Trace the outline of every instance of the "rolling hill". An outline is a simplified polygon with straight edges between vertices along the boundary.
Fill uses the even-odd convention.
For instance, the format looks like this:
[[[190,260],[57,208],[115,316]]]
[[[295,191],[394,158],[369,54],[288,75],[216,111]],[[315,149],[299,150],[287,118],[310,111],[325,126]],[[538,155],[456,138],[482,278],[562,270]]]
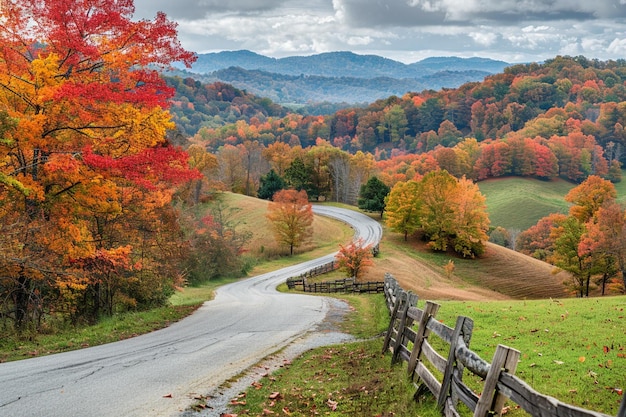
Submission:
[[[314,102],[349,103],[367,103],[394,95],[400,96],[409,91],[437,90],[443,88],[455,88],[469,81],[481,81],[488,75],[501,72],[509,63],[482,58],[439,57],[408,64],[374,55],[360,55],[349,52],[332,52],[306,56],[295,56],[277,59],[242,50],[203,54],[198,54],[198,59],[191,69],[177,71],[172,74],[191,78],[208,83],[219,81],[229,83],[240,89],[244,89],[282,104],[302,104]]]

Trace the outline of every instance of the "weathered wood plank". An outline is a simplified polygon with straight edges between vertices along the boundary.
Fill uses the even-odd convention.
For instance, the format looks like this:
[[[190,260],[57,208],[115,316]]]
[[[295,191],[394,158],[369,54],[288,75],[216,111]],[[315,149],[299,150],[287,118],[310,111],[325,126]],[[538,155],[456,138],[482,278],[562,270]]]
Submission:
[[[461,338],[464,336],[464,332],[467,328],[471,332],[473,325],[471,319],[467,317],[459,316],[457,319],[453,332],[450,338],[451,340],[447,360],[443,363],[445,368],[441,370],[443,372],[442,385],[442,390],[439,398],[438,399],[438,405],[439,409],[443,408],[444,404],[448,397],[452,397],[450,387],[452,374],[456,365],[456,348],[460,341],[463,342]]]
[[[490,364],[479,356],[479,355],[469,349],[465,344],[466,343],[459,342],[455,351],[456,359],[462,363],[468,370],[482,378],[486,378],[488,372],[490,367]]]
[[[452,376],[451,381],[451,389],[455,396],[467,406],[470,410],[474,411],[477,403],[480,397],[472,391],[469,387],[463,383],[460,373],[455,369]]]
[[[426,358],[437,370],[443,373],[445,371],[447,362],[445,358],[434,349],[430,344],[428,340],[424,340],[422,347],[422,357]]]
[[[441,384],[431,372],[425,366],[421,361],[417,366],[416,371],[417,374],[422,381],[428,388],[435,397],[438,397],[441,389]]]
[[[412,376],[420,356],[423,342],[428,336],[430,332],[427,327],[427,323],[434,317],[439,309],[440,305],[431,301],[427,301],[424,311],[418,326],[418,330],[412,353],[408,363],[408,367],[407,371],[409,376]]]
[[[498,345],[494,354],[490,368],[484,383],[482,394],[474,411],[474,417],[484,417],[495,414],[501,415],[501,409],[506,396],[499,396],[496,390],[498,381],[501,375],[503,370],[507,370],[511,367],[513,368],[511,374],[515,371],[520,354],[519,351],[502,345]]]
[[[451,344],[454,330],[448,326],[436,320],[429,320],[427,324],[427,328],[433,332],[444,341],[448,344]]]

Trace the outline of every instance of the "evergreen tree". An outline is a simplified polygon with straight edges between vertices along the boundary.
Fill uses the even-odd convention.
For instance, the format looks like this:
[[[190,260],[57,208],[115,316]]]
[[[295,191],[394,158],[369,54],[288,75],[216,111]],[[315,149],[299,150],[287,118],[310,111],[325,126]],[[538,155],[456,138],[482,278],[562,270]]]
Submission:
[[[374,176],[369,178],[369,180],[361,188],[358,201],[358,207],[363,210],[374,212],[380,212],[381,217],[383,216],[385,205],[385,197],[390,193],[390,188],[377,177]]]
[[[272,169],[266,175],[260,177],[260,186],[257,194],[259,198],[269,200],[271,200],[274,194],[278,191],[284,189],[286,185],[285,180],[281,177]]]

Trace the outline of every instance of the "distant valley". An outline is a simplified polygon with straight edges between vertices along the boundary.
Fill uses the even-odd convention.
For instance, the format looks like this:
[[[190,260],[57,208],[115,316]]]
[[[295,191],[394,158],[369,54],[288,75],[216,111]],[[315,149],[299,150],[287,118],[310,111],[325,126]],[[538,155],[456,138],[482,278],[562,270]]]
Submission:
[[[391,96],[401,96],[409,91],[438,90],[442,88],[455,88],[467,82],[481,81],[488,75],[501,72],[511,64],[501,61],[479,58],[436,57],[409,64],[373,55],[360,55],[349,52],[335,52],[306,56],[296,56],[277,59],[268,57],[244,50],[199,54],[197,61],[191,69],[180,69],[173,74],[183,77],[190,77],[205,83],[224,82],[262,97],[267,97],[277,103],[301,105],[321,102],[354,104],[371,102]]]

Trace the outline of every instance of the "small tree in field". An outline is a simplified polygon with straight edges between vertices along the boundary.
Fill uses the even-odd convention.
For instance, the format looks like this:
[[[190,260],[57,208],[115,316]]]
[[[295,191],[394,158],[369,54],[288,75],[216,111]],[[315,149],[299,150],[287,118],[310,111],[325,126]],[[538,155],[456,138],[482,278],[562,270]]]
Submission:
[[[363,239],[359,238],[358,240],[347,245],[346,246],[340,245],[340,249],[335,257],[337,261],[339,269],[345,271],[348,277],[353,277],[358,280],[361,277],[368,267],[373,266],[371,245],[364,246]]]
[[[269,204],[268,211],[266,216],[269,221],[274,235],[277,242],[289,246],[290,250],[290,255],[293,255],[294,248],[300,246],[307,241],[312,234],[312,229],[313,215],[312,206],[308,201],[307,193],[304,190],[298,191],[291,189],[286,190],[281,190],[274,194],[273,201]]]

